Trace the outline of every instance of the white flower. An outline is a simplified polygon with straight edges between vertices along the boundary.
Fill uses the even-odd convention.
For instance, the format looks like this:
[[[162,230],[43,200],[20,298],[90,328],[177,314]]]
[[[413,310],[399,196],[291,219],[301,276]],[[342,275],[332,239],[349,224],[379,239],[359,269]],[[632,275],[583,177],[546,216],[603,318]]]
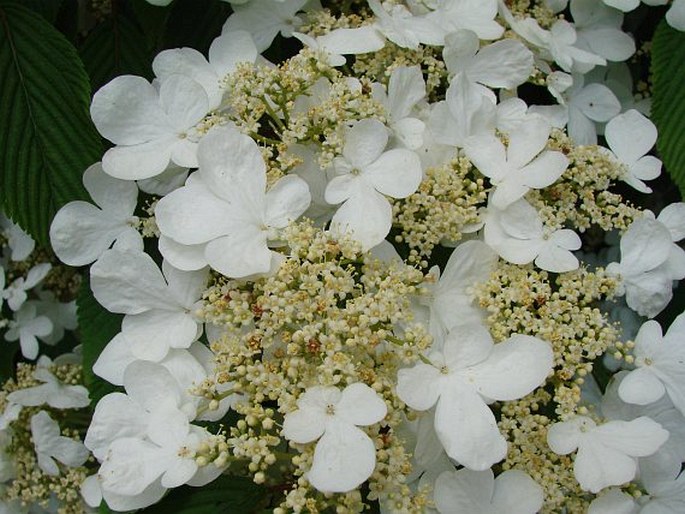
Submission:
[[[432,45],[442,44],[445,33],[437,23],[429,17],[424,15],[415,16],[404,6],[399,4],[391,5],[389,13],[384,7],[379,0],[368,0],[368,4],[376,17],[374,27],[385,37],[400,47],[412,49],[417,49],[421,43]]]
[[[47,412],[41,411],[30,418],[31,434],[37,456],[38,464],[42,471],[50,475],[60,475],[60,470],[55,460],[71,467],[81,466],[87,460],[89,452],[81,442],[61,435],[58,423],[51,418]]]
[[[14,311],[19,310],[28,297],[26,293],[40,283],[48,274],[52,267],[50,263],[41,263],[31,268],[28,273],[26,278],[20,277],[14,280],[8,287],[1,291],[2,297],[6,300],[9,307]]]
[[[304,444],[317,440],[311,468],[306,476],[310,483],[317,489],[323,492],[347,492],[361,485],[371,474],[375,467],[375,448],[371,439],[357,426],[368,426],[379,422],[386,416],[387,408],[383,400],[369,387],[362,383],[355,383],[348,386],[342,391],[335,387],[314,386],[306,390],[297,401],[298,410],[286,414],[283,424],[282,436],[296,443]]]
[[[509,145],[505,148],[500,139],[493,135],[474,135],[465,141],[464,150],[466,155],[482,174],[490,178],[491,183],[496,186],[488,203],[502,210],[523,196],[531,189],[541,189],[554,183],[568,167],[569,161],[560,151],[545,150],[551,129],[550,125],[542,119],[531,119],[509,135]]]
[[[50,335],[53,329],[52,322],[46,316],[38,315],[35,303],[27,302],[14,314],[14,320],[10,322],[9,328],[4,336],[6,341],[14,341],[19,340],[22,353],[23,356],[29,359],[34,359],[37,357],[39,348],[38,337],[46,337]]]
[[[102,164],[104,171],[113,177],[128,180],[137,180],[151,178],[164,172],[171,162],[182,167],[197,167],[197,147],[199,135],[194,128],[209,111],[209,101],[203,85],[184,75],[174,74],[159,83],[151,84],[141,77],[126,75],[118,76],[95,93],[90,110],[93,121],[99,133],[116,145],[104,154]]]
[[[222,33],[246,30],[251,34],[257,49],[260,53],[268,48],[279,33],[284,37],[291,37],[302,23],[302,19],[295,14],[307,3],[307,0],[254,0],[242,5],[233,4],[234,13],[227,19],[223,27]]]
[[[433,495],[438,511],[443,514],[452,514],[458,512],[470,513],[513,514],[535,514],[543,505],[543,489],[530,476],[520,470],[511,470],[503,472],[495,479],[491,469],[475,471],[464,468],[457,471],[450,471],[442,473],[436,481]]]
[[[578,450],[574,463],[574,474],[582,489],[596,493],[607,486],[624,484],[634,478],[637,468],[637,458],[654,454],[670,435],[661,425],[646,417],[640,417],[630,421],[611,420],[599,426],[590,418],[585,416],[577,416],[568,421],[556,423],[549,428],[547,438],[550,449],[561,456]]]
[[[446,94],[446,100],[433,104],[429,118],[428,127],[435,143],[453,146],[462,147],[468,137],[481,134],[493,134],[496,122],[496,109],[494,100],[490,95],[483,95],[485,89],[475,84],[463,73],[459,73],[452,80]]]
[[[661,327],[655,320],[648,321],[642,325],[635,340],[635,347],[633,351],[636,369],[630,372],[622,381],[618,390],[619,395],[623,401],[640,405],[644,405],[657,401],[666,393],[679,411],[685,416],[685,346],[683,342],[685,338],[685,312],[674,320],[664,336]]]
[[[504,29],[495,19],[497,15],[497,0],[443,0],[438,3],[439,7],[427,15],[428,19],[443,29],[445,35],[461,29],[471,30],[477,34],[480,40],[495,40],[502,36]]]
[[[266,167],[256,142],[233,127],[214,128],[201,142],[198,154],[201,168],[190,176],[185,186],[169,194],[158,203],[155,212],[160,231],[172,244],[160,245],[160,250],[172,264],[189,269],[184,263],[200,267],[207,265],[227,276],[238,278],[268,272],[280,258],[278,254],[269,249],[267,241],[278,237],[278,231],[300,216],[309,206],[311,198],[307,185],[301,178],[291,175],[281,178],[266,192]],[[184,260],[186,246],[194,253],[190,261]]]
[[[3,234],[7,239],[7,244],[11,250],[10,259],[14,261],[23,261],[30,255],[35,247],[35,241],[18,225],[14,223],[0,212],[0,228]]]
[[[627,305],[639,314],[650,318],[656,316],[668,303],[672,297],[672,283],[685,277],[685,252],[674,243],[672,233],[665,224],[648,216],[634,221],[623,235],[620,242],[621,257],[620,263],[612,262],[605,268],[610,275],[620,276],[622,292],[625,292]]]
[[[635,44],[633,38],[621,30],[623,19],[623,14],[595,0],[571,0],[570,9],[578,35],[577,46],[605,58],[609,61],[626,61],[635,51]]]
[[[50,240],[53,249],[62,262],[74,266],[80,266],[91,263],[116,242],[118,248],[133,248],[142,251],[144,242],[135,227],[139,219],[134,214],[137,203],[138,189],[133,182],[115,179],[104,173],[101,163],[94,163],[83,173],[83,184],[96,205],[82,201],[71,202],[62,207],[55,216],[50,228]]]
[[[651,121],[636,110],[632,109],[610,120],[605,129],[605,137],[613,156],[625,166],[627,172],[621,179],[637,190],[644,193],[649,193],[653,190],[644,184],[643,180],[651,180],[656,178],[660,175],[662,162],[654,156],[646,155],[656,143],[657,137],[657,129]]]
[[[445,39],[445,45],[443,51],[443,58],[450,75],[465,73],[469,80],[493,88],[512,89],[525,82],[533,71],[533,54],[519,41],[511,39],[505,39],[481,48],[478,37],[473,31],[463,29],[449,34]]]
[[[508,445],[499,431],[493,414],[486,404],[495,400],[503,401],[516,399],[526,395],[542,384],[553,367],[553,353],[549,344],[534,337],[516,334],[495,346],[487,330],[478,324],[456,326],[449,334],[441,350],[432,352],[428,357],[431,364],[419,363],[412,368],[402,369],[398,372],[397,395],[410,407],[419,411],[427,410],[437,403],[435,418],[435,430],[448,455],[470,469],[483,470],[505,457]]]
[[[551,232],[546,230],[538,213],[525,199],[521,198],[513,203],[503,210],[489,209],[485,218],[484,238],[486,243],[498,253],[503,259],[515,264],[526,264],[534,261],[537,267],[557,273],[570,271],[579,267],[579,260],[571,253],[581,247],[581,241],[578,235],[570,229],[561,229]]]
[[[254,63],[258,55],[257,49],[249,33],[243,30],[225,31],[221,36],[214,39],[209,49],[208,59],[195,49],[189,48],[171,49],[163,51],[156,56],[152,65],[153,70],[157,78],[164,81],[176,74],[184,75],[198,82],[204,89],[208,98],[208,106],[210,110],[219,107],[224,91],[223,81],[227,74],[235,71],[237,64],[243,62]]]
[[[421,163],[417,154],[409,150],[400,148],[384,151],[388,141],[388,133],[386,128],[380,121],[373,119],[363,119],[347,131],[342,156],[335,158],[334,165],[337,176],[330,181],[325,192],[325,200],[331,204],[337,204],[343,202],[333,217],[330,230],[340,233],[349,233],[367,249],[372,248],[383,240],[390,231],[392,218],[392,209],[384,194],[394,198],[405,198],[417,190],[422,177]]]
[[[184,412],[187,420],[195,417],[200,398],[189,393],[189,388],[200,383],[207,376],[201,365],[187,351],[174,351],[160,364],[146,361],[136,361],[129,364],[124,373],[122,381],[126,394],[118,392],[108,394],[98,402],[85,438],[85,444],[99,460],[103,460],[110,445],[118,439],[127,437],[144,438],[153,413],[160,409],[165,410],[178,410]]]
[[[598,495],[591,503],[586,514],[636,514],[640,511],[632,496],[618,489],[610,488]]]
[[[185,414],[179,410],[168,406],[153,411],[150,415],[144,438],[134,437],[124,437],[117,439],[110,444],[106,455],[98,473],[103,489],[119,494],[131,496],[140,494],[157,480],[161,478],[161,487],[174,488],[189,482],[199,470],[195,456],[197,450],[209,433],[204,429],[190,424]],[[221,469],[215,466],[215,477],[221,473]]]
[[[177,270],[167,263],[163,263],[163,274],[151,257],[143,252],[113,250],[106,251],[91,268],[91,287],[96,300],[111,312],[126,314],[122,323],[122,331],[133,344],[132,351],[138,358],[159,361],[167,354],[170,348],[186,348],[202,334],[202,322],[194,318],[195,305],[200,299],[206,284],[208,270],[188,272]]]
[[[481,321],[483,317],[482,309],[473,303],[473,297],[467,293],[469,288],[479,282],[483,282],[488,279],[498,260],[497,254],[487,245],[480,241],[467,241],[457,246],[452,253],[441,274],[437,266],[431,269],[431,274],[440,279],[435,286],[429,290],[429,295],[425,300],[430,310],[429,326],[436,343],[443,340],[446,333],[457,325],[468,324]]]
[[[400,145],[409,149],[415,150],[422,146],[425,123],[416,117],[411,115],[415,106],[426,97],[425,84],[421,70],[417,65],[413,67],[399,67],[394,69],[390,76],[387,93],[379,83],[373,84],[373,97],[385,106],[388,116],[388,126],[393,132]]]
[[[14,391],[7,396],[9,401],[26,407],[42,405],[46,404],[57,409],[77,409],[86,407],[90,404],[89,393],[85,386],[64,384],[46,368],[50,363],[49,359],[42,357],[38,362],[39,365],[33,374],[33,378],[44,383],[40,385]]]

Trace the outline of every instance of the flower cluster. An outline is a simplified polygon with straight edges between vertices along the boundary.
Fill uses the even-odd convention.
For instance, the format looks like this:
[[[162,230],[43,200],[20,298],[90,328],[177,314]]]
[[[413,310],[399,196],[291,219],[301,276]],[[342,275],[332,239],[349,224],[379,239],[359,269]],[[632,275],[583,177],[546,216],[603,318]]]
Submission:
[[[94,93],[90,114],[99,133],[113,144],[85,173],[82,180],[93,202],[69,202],[56,214],[49,233],[54,252],[66,264],[89,267],[91,293],[107,311],[122,315],[121,329],[99,354],[91,372],[118,388],[98,399],[86,426],[72,424],[68,413],[89,406],[78,365],[40,359],[0,392],[0,434],[15,471],[3,496],[9,501],[47,501],[51,494],[67,506],[79,487],[87,505],[125,511],[151,506],[176,487],[203,487],[221,476],[248,477],[267,491],[265,506],[275,512],[363,512],[376,502],[384,513],[680,512],[685,501],[680,471],[685,458],[685,312],[664,330],[654,319],[672,300],[674,282],[685,278],[685,203],[675,203],[652,211],[635,203],[661,173],[661,162],[650,153],[658,137],[625,63],[637,50],[633,37],[622,30],[623,13],[636,8],[638,0],[471,0],[316,3],[299,0],[238,0],[206,56],[190,48],[163,50],[153,61],[154,81],[131,75],[119,76]],[[1,260],[2,297],[13,314],[4,338],[19,341],[25,358],[36,359],[39,343],[74,325],[43,305],[51,264],[34,256],[19,228],[4,222],[8,251]],[[278,38],[295,38],[290,56],[272,64],[262,55]],[[685,30],[685,1],[675,0],[665,16],[670,25]],[[68,273],[52,279],[64,300],[74,288]],[[603,79],[617,69],[623,83]]]

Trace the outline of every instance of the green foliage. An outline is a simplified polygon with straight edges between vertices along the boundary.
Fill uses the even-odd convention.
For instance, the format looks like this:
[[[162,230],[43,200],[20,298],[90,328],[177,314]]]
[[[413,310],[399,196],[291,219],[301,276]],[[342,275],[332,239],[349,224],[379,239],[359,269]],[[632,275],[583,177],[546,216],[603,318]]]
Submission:
[[[91,369],[93,365],[106,345],[120,330],[122,315],[111,313],[99,304],[92,294],[88,280],[85,276],[77,300],[77,314],[79,327],[81,334],[84,376],[84,383],[89,390],[93,404],[106,394],[115,390],[114,386],[96,376]]]
[[[164,42],[164,48],[190,47],[194,48],[206,55],[213,39],[220,35],[223,24],[228,17],[231,11],[229,4],[218,0],[177,0],[172,4],[166,27]]]
[[[42,245],[47,245],[49,225],[57,209],[69,201],[88,198],[81,182],[81,176],[86,167],[98,160],[101,152],[99,137],[89,119],[90,88],[87,76],[73,46],[40,15],[16,3],[2,2],[0,8],[0,102],[3,107],[3,122],[0,131],[0,202],[6,213],[27,231]]]
[[[652,58],[653,90],[652,117],[658,129],[659,135],[657,147],[664,164],[673,180],[679,187],[681,194],[685,194],[685,132],[682,127],[685,119],[685,33],[674,30],[663,20],[657,29],[653,39]]]
[[[229,512],[247,514],[258,512],[265,507],[264,500],[268,500],[268,491],[247,478],[223,476],[200,488],[185,486],[173,490],[158,503],[141,511],[147,514],[166,514],[170,513],[179,514],[213,514],[221,512]]]
[[[122,16],[112,16],[111,18],[101,23],[88,35],[80,49],[80,56],[91,80],[93,91],[95,91],[117,76],[127,74],[142,76],[151,79],[151,58],[147,48],[147,42],[144,34],[137,26]]]

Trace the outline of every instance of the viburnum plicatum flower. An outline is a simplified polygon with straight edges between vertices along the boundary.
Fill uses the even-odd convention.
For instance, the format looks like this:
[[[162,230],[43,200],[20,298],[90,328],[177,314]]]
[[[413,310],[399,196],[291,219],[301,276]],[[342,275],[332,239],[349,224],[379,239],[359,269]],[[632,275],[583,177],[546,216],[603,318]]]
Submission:
[[[162,487],[174,488],[191,481],[199,470],[196,453],[202,443],[210,434],[206,429],[190,424],[185,413],[168,405],[157,409],[150,414],[144,436],[138,437],[122,437],[115,440],[110,444],[98,473],[103,488],[118,494],[134,496],[140,494],[159,478]],[[220,474],[223,469],[213,464],[204,467],[212,476],[210,480],[201,480],[206,483]]]
[[[189,177],[185,185],[160,200],[155,209],[156,219],[161,233],[160,250],[170,263],[183,269],[198,269],[207,265],[226,276],[240,278],[268,272],[282,259],[282,255],[269,249],[267,241],[278,239],[279,231],[301,215],[310,206],[311,196],[306,182],[296,175],[289,175],[280,179],[266,192],[266,167],[261,153],[255,141],[231,126],[215,127],[201,142],[198,152],[199,170]]]
[[[578,449],[574,463],[574,474],[582,489],[596,493],[605,487],[627,483],[634,478],[637,470],[637,458],[652,455],[669,438],[669,432],[658,423],[647,417],[641,417],[628,421],[613,420],[599,425],[589,417],[577,416],[569,420],[554,424],[548,429],[547,440],[551,450],[560,455],[566,455]]]
[[[659,400],[666,393],[673,403],[673,405],[685,416],[685,344],[685,312],[676,318],[664,336],[658,322],[651,319],[642,325],[635,339],[635,346],[633,352],[635,369],[624,377],[619,387],[618,392],[621,399],[626,402],[641,405],[645,405]]]
[[[522,197],[531,189],[541,189],[554,183],[568,167],[569,159],[560,152],[551,150],[544,150],[547,144],[551,128],[549,124],[542,119],[532,118],[509,135],[509,143],[507,147],[493,134],[482,134],[472,136],[465,141],[464,152],[481,173],[490,178],[491,183],[496,187],[489,200],[489,204],[501,210]]]
[[[397,394],[412,410],[425,411],[437,404],[435,415],[435,430],[448,455],[469,469],[484,470],[505,457],[508,443],[499,432],[495,418],[487,403],[518,399],[528,394],[543,383],[553,367],[553,353],[549,343],[531,336],[516,334],[495,345],[487,329],[477,324],[457,326],[450,331],[440,350],[431,352],[428,356],[429,364],[422,362],[398,372]]]
[[[388,131],[384,124],[375,119],[365,119],[358,122],[347,131],[342,156],[334,158],[334,167],[337,175],[330,181],[325,191],[325,200],[332,205],[342,203],[333,217],[330,229],[340,234],[348,233],[355,239],[361,242],[364,249],[369,249],[380,243],[390,231],[392,220],[392,207],[384,195],[396,198],[404,198],[415,192],[423,178],[420,160],[417,154],[408,149],[400,148],[385,151],[388,141]]]
[[[370,387],[362,383],[354,383],[342,390],[332,386],[315,386],[306,390],[297,400],[298,409],[285,415],[282,432],[282,436],[295,443],[304,444],[317,440],[311,468],[306,476],[311,485],[323,492],[347,492],[361,485],[373,472],[376,460],[375,445],[369,436],[358,427],[372,425],[381,421],[387,413],[386,404]]]
[[[14,319],[10,322],[9,327],[4,336],[5,340],[10,341],[15,341],[19,340],[22,355],[28,359],[35,359],[38,355],[39,348],[38,337],[44,338],[50,335],[53,329],[53,325],[49,318],[43,315],[38,315],[36,303],[30,302],[26,302],[19,310],[14,313]]]
[[[163,81],[175,74],[181,74],[193,79],[201,85],[207,94],[210,109],[216,109],[220,105],[224,91],[224,78],[236,69],[238,62],[254,63],[258,55],[257,49],[250,34],[243,29],[233,31],[226,31],[220,36],[213,40],[209,50],[207,59],[199,52],[192,48],[181,48],[164,50],[156,56],[152,64],[153,70],[157,78]]]
[[[30,269],[26,277],[20,277],[16,279],[4,289],[0,289],[0,296],[6,300],[9,307],[14,311],[19,310],[28,298],[27,292],[40,283],[47,275],[53,266],[49,263],[40,263]]]
[[[655,179],[660,175],[662,163],[655,157],[647,154],[657,141],[657,129],[649,119],[636,110],[632,109],[611,119],[605,129],[605,137],[612,155],[625,166],[626,172],[621,178],[625,182],[642,193],[649,193],[653,190],[642,181]]]
[[[61,261],[72,266],[80,266],[92,263],[114,243],[119,248],[129,248],[143,250],[142,238],[135,227],[139,219],[133,215],[137,204],[138,188],[134,182],[113,178],[103,171],[101,163],[94,163],[83,173],[83,184],[96,205],[83,201],[69,202],[58,211],[53,220],[50,229],[50,240],[53,249]]]
[[[534,261],[535,265],[542,269],[558,273],[574,270],[578,268],[580,261],[571,253],[581,247],[581,240],[575,232],[569,229],[559,229],[551,232],[545,228],[536,209],[523,198],[514,202],[505,209],[488,209],[485,219],[484,239],[486,244],[496,251],[502,258],[512,263],[522,265]]]
[[[412,67],[398,67],[392,71],[388,84],[387,93],[381,84],[375,82],[372,87],[373,98],[381,103],[386,109],[389,127],[393,132],[394,138],[404,147],[415,150],[422,146],[425,123],[411,114],[414,107],[426,97],[425,82],[421,70],[417,65]]]
[[[641,316],[654,317],[666,306],[673,296],[672,285],[674,280],[679,280],[685,277],[685,253],[673,240],[680,231],[675,223],[672,228],[648,215],[634,221],[620,239],[621,262],[612,262],[606,268],[607,274],[621,277],[619,293],[625,293],[627,305]],[[668,213],[664,218],[670,223],[674,221]]]
[[[141,359],[159,361],[166,355],[170,348],[186,348],[201,335],[203,324],[195,316],[196,303],[200,300],[206,284],[208,270],[188,272],[178,270],[164,261],[161,272],[151,257],[146,253],[134,251],[121,251],[114,249],[107,251],[91,268],[91,288],[96,300],[111,312],[125,314],[122,324],[122,331],[132,343],[132,353]]]
[[[491,469],[476,471],[463,468],[459,470],[444,472],[438,477],[435,483],[433,497],[438,511],[442,514],[452,514],[458,512],[480,514],[536,514],[543,505],[543,489],[531,477],[522,471],[516,470],[507,470],[495,478]]]
[[[165,171],[171,162],[182,167],[197,167],[197,148],[199,135],[194,128],[210,110],[208,97],[202,85],[191,78],[180,74],[173,74],[154,86],[142,77],[123,75],[115,78],[95,93],[90,111],[94,124],[101,135],[116,145],[105,152],[102,161],[102,167],[106,173],[116,178],[128,180],[148,179]]]
[[[41,356],[37,363],[37,367],[32,376],[43,384],[27,388],[15,390],[8,395],[8,401],[27,407],[38,406],[46,404],[57,409],[77,409],[87,407],[90,403],[89,392],[83,385],[63,384],[47,367],[53,362],[45,356]]]
[[[533,54],[519,41],[512,39],[504,39],[481,48],[479,38],[473,31],[461,29],[446,36],[443,52],[443,58],[448,71],[452,76],[462,72],[472,82],[493,88],[512,89],[525,82],[533,71]],[[491,91],[484,87],[483,94],[492,95]]]
[[[58,423],[50,417],[46,411],[42,411],[32,416],[30,423],[32,437],[40,469],[49,475],[60,475],[60,470],[55,460],[71,467],[81,466],[87,460],[89,453],[85,446],[79,441],[61,435]]]
[[[468,324],[481,321],[484,315],[479,307],[473,303],[473,297],[468,294],[468,289],[477,283],[486,281],[498,261],[498,256],[490,247],[481,241],[474,240],[464,242],[455,248],[441,274],[438,265],[431,268],[430,273],[437,283],[433,285],[427,284],[428,291],[426,296],[421,296],[419,300],[429,308],[429,327],[436,343],[443,340],[446,333],[457,325]]]
[[[20,227],[5,216],[4,214],[0,213],[0,232],[7,240],[7,244],[11,251],[9,257],[12,261],[23,261],[30,255],[35,247],[35,241],[24,231]]]

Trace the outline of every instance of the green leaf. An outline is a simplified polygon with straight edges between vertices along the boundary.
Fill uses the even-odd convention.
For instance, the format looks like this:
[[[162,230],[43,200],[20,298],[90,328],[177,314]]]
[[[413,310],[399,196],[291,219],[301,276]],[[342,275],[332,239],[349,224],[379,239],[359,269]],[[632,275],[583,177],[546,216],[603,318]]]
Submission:
[[[89,391],[93,403],[97,402],[101,397],[113,391],[115,387],[94,374],[92,368],[100,354],[110,340],[119,333],[123,316],[111,313],[101,306],[94,297],[91,291],[88,278],[85,276],[77,300],[77,315],[79,328],[81,333],[84,376],[84,382]]]
[[[216,480],[200,488],[185,486],[174,489],[158,503],[142,511],[146,514],[167,514],[172,512],[176,514],[214,514],[218,512],[232,512],[246,514],[257,512],[264,507],[263,502],[269,499],[268,491],[264,488],[255,484],[251,479],[241,477],[221,476]]]
[[[71,200],[88,198],[81,181],[83,171],[101,156],[100,139],[89,118],[90,89],[87,76],[73,46],[41,16],[22,6],[0,1],[0,103],[3,107],[3,118],[0,130],[0,202],[8,215],[43,245],[47,247],[49,225],[57,209]]]
[[[42,15],[50,24],[54,24],[62,4],[62,0],[22,0],[21,5],[30,9],[37,13]]]
[[[685,194],[685,130],[683,130],[683,120],[685,120],[685,33],[674,30],[663,20],[657,29],[653,39],[652,56],[653,91],[652,116],[659,133],[657,147],[666,169],[680,189],[681,195]]]
[[[231,12],[229,4],[218,0],[176,0],[172,5],[167,24],[164,41],[164,48],[192,47],[206,55],[213,40],[220,35],[223,24]]]
[[[80,49],[80,55],[91,81],[92,88],[95,91],[118,75],[129,74],[152,78],[151,63],[151,56],[147,50],[145,35],[137,26],[122,16],[115,16],[99,24],[88,36]]]

